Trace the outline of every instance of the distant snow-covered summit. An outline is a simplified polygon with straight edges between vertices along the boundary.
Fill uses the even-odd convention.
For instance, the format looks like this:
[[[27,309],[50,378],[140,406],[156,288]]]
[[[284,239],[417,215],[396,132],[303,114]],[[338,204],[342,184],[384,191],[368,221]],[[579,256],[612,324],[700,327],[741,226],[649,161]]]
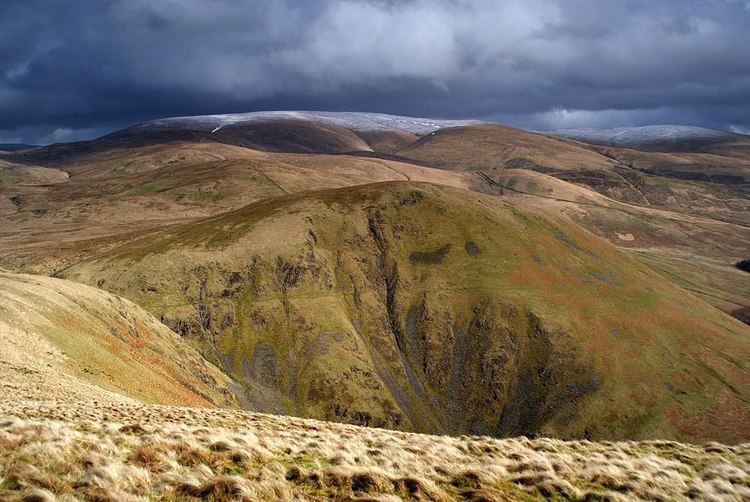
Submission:
[[[446,120],[408,117],[377,113],[357,112],[281,111],[263,111],[259,112],[176,117],[154,120],[108,135],[109,138],[117,139],[118,137],[131,136],[139,132],[148,133],[162,131],[191,131],[216,132],[226,126],[238,123],[246,123],[279,120],[300,120],[341,127],[359,132],[386,130],[399,130],[419,134],[426,134],[442,128],[462,126],[479,123],[475,120]]]
[[[653,125],[647,126],[605,128],[599,129],[595,128],[561,129],[550,131],[551,134],[585,142],[606,146],[632,148],[645,148],[673,144],[697,142],[709,142],[720,141],[737,136],[736,134],[719,130],[693,126],[675,125]]]

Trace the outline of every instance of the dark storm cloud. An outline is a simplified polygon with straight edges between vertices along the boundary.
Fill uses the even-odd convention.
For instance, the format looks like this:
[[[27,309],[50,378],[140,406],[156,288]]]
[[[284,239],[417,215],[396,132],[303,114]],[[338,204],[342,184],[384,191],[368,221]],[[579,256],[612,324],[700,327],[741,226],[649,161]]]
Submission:
[[[428,116],[489,118],[537,128],[676,122],[750,130],[750,1],[668,0],[657,2],[624,0],[392,1],[166,0],[158,2],[143,0],[5,0],[0,3],[0,141],[60,141],[94,136],[134,122],[165,116],[275,109],[363,110]]]

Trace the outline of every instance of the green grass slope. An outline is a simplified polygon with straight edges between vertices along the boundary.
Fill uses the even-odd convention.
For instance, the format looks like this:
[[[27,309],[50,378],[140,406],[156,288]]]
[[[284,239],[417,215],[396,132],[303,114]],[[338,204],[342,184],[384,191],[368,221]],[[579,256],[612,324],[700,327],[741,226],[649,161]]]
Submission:
[[[263,201],[199,222],[149,234],[66,270],[66,277],[92,283],[136,301],[201,348],[203,353],[245,386],[248,408],[369,425],[441,433],[480,433],[500,436],[536,433],[557,437],[715,439],[733,443],[750,437],[750,371],[750,328],[672,284],[604,241],[568,221],[544,218],[491,197],[459,189],[412,183],[394,182],[284,196]]]
[[[236,401],[230,389],[232,382],[176,334],[131,302],[85,285],[47,277],[0,272],[0,341],[3,345],[0,361],[0,381],[3,391],[1,401],[46,400],[62,401],[95,400],[102,402],[131,402],[135,400],[148,403],[212,407],[217,406],[236,406]]]

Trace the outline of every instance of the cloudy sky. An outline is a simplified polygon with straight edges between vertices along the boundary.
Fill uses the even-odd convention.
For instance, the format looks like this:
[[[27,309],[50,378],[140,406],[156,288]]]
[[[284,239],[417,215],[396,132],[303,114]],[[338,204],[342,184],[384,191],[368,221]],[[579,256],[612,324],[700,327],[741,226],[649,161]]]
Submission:
[[[278,109],[374,111],[417,116],[490,119],[538,129],[672,123],[695,124],[750,133],[750,0],[413,0],[158,0],[1,0],[0,5],[0,142],[46,143],[94,137],[137,122],[168,116]]]

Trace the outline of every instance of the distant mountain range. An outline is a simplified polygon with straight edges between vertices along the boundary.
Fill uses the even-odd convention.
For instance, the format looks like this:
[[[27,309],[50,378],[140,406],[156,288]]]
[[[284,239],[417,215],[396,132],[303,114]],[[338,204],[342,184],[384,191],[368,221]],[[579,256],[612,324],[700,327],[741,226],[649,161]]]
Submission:
[[[137,135],[157,132],[196,131],[215,133],[230,125],[277,121],[303,121],[324,125],[339,127],[359,132],[367,132],[397,130],[422,135],[446,128],[466,126],[492,122],[476,120],[449,120],[400,116],[387,114],[363,112],[287,111],[261,111],[244,113],[173,117],[149,121],[108,134],[104,138],[123,139]],[[679,145],[684,143],[722,141],[743,135],[720,130],[694,126],[676,125],[651,125],[643,126],[604,128],[580,128],[551,130],[547,133],[593,144],[629,148],[657,148],[665,144]]]
[[[121,141],[148,138],[168,134],[202,133],[219,134],[226,128],[230,130],[256,128],[263,124],[287,122],[346,129],[362,135],[399,132],[418,136],[422,136],[442,129],[494,123],[480,120],[452,120],[410,117],[367,112],[279,111],[260,111],[254,112],[172,117],[149,121],[122,129],[105,135],[100,139]],[[571,139],[595,145],[649,151],[703,151],[710,145],[735,141],[750,142],[746,135],[721,130],[694,126],[678,125],[650,125],[642,126],[603,128],[581,128],[559,129],[538,132]],[[15,151],[38,147],[39,145],[16,143],[0,143],[0,150]]]
[[[16,151],[23,150],[31,148],[35,148],[40,145],[35,145],[19,143],[0,143],[0,150],[9,151]]]

